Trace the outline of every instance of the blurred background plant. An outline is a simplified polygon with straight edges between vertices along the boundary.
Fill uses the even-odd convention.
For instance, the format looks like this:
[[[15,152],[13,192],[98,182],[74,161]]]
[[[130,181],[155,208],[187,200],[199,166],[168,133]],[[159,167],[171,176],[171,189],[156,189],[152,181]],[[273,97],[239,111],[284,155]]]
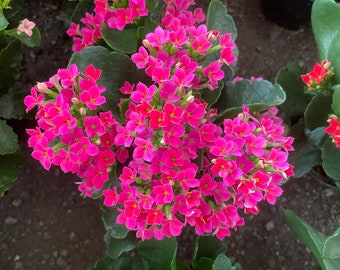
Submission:
[[[340,4],[332,0],[317,0],[313,2],[311,19],[314,36],[316,41],[319,55],[319,59],[311,71],[307,73],[307,68],[296,63],[290,63],[279,71],[276,78],[276,82],[282,86],[285,91],[287,96],[286,100],[280,107],[283,113],[287,124],[290,128],[290,135],[295,138],[294,146],[295,150],[290,156],[290,160],[294,167],[295,174],[294,177],[298,178],[306,174],[310,175],[315,179],[324,184],[334,188],[340,188],[340,150],[335,143],[336,136],[327,134],[325,129],[337,121],[340,114],[340,100],[339,96],[340,88],[340,35],[339,31],[340,27]]]
[[[27,89],[23,89],[19,82],[20,73],[22,68],[21,63],[23,58],[24,46],[32,47],[36,47],[40,45],[40,32],[33,22],[25,19],[28,15],[28,11],[23,8],[23,1],[0,0],[0,196],[3,196],[6,191],[11,187],[19,175],[23,160],[18,142],[17,134],[11,126],[11,122],[25,118],[25,112],[24,105],[22,101]]]
[[[340,225],[338,228],[331,236],[327,236],[324,234],[318,231],[307,223],[307,222],[298,216],[291,210],[285,209],[283,212],[287,222],[302,243],[306,245],[315,257],[320,266],[312,266],[306,269],[313,270],[338,270],[340,265]]]

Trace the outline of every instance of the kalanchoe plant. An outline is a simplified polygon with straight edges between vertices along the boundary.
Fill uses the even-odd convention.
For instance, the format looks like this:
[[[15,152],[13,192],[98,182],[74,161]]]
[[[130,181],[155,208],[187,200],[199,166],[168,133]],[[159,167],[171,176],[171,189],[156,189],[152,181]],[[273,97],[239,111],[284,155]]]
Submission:
[[[319,52],[320,62],[316,63],[311,71],[307,72],[305,68],[293,63],[281,70],[277,75],[276,82],[282,86],[286,92],[287,98],[285,102],[281,107],[286,116],[287,122],[291,127],[290,135],[294,136],[296,140],[294,146],[295,150],[290,157],[295,170],[295,177],[299,177],[311,171],[313,177],[318,171],[318,179],[324,174],[331,179],[331,185],[340,187],[340,163],[339,134],[338,130],[340,111],[340,52],[339,48],[340,40],[340,36],[338,31],[340,26],[340,4],[332,0],[315,0],[313,4],[311,17],[313,30]]]
[[[14,119],[21,119],[24,115],[24,107],[22,103],[24,92],[18,82],[21,69],[21,62],[23,54],[23,45],[31,47],[39,46],[40,42],[40,35],[39,30],[35,27],[35,23],[28,20],[19,18],[21,7],[16,4],[11,8],[9,0],[0,0],[0,196],[3,196],[5,192],[9,189],[17,178],[22,164],[22,158],[20,154],[17,136],[10,126],[7,124],[7,120]]]
[[[277,107],[285,100],[285,94],[279,85],[260,79],[254,80],[234,79],[233,70],[237,57],[235,25],[221,1],[211,0],[207,18],[200,8],[192,9],[193,1],[114,1],[96,0],[93,14],[88,13],[81,21],[85,27],[73,23],[67,33],[74,38],[74,53],[67,68],[61,69],[47,81],[34,86],[24,101],[28,111],[36,108],[37,128],[26,130],[30,136],[28,143],[33,149],[32,155],[48,170],[53,165],[60,166],[61,171],[74,173],[80,178],[77,182],[80,192],[86,196],[104,199],[103,219],[108,232],[105,237],[111,259],[104,259],[112,264],[122,260],[121,254],[136,247],[143,258],[147,269],[159,269],[159,257],[149,254],[155,245],[166,253],[163,265],[176,270],[175,256],[177,247],[175,237],[181,235],[184,226],[192,227],[197,235],[209,234],[219,239],[229,236],[231,229],[235,230],[244,224],[243,214],[255,214],[259,213],[258,202],[265,200],[273,205],[282,193],[281,184],[294,172],[287,161],[293,138],[286,136],[282,121],[277,115]],[[201,263],[210,267],[196,269],[218,269],[217,255]],[[130,38],[120,38],[126,35]]]

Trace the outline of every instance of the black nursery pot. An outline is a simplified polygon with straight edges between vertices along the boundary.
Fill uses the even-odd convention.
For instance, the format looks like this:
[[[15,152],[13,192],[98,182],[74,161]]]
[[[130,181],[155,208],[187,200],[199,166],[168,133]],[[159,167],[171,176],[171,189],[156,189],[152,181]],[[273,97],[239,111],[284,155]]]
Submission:
[[[297,29],[309,21],[310,21],[311,12],[311,8],[314,0],[261,0],[261,3],[264,16],[269,20],[285,28],[294,30]]]

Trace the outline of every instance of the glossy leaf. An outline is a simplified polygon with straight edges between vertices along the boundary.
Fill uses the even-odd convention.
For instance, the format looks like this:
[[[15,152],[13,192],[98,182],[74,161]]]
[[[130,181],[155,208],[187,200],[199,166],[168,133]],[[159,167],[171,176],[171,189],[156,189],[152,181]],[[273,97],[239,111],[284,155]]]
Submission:
[[[219,115],[215,122],[218,123],[222,123],[225,118],[235,117],[241,110],[242,105],[246,105],[250,107],[251,110],[256,111],[267,109],[267,108],[280,105],[285,101],[286,95],[281,86],[277,84],[273,84],[266,80],[256,81],[252,82],[248,80],[242,80],[235,83],[229,82],[225,82],[225,86],[222,90],[220,97],[215,106],[218,110]]]
[[[318,49],[319,53],[320,61],[327,59],[331,62],[334,68],[335,76],[337,83],[340,83],[340,59],[339,55],[340,47],[340,4],[335,2],[334,0],[315,0],[312,7],[312,13],[311,17],[312,21],[312,26]]]
[[[131,54],[137,51],[137,45],[138,41],[137,34],[137,28],[133,27],[134,28],[125,29],[122,31],[114,29],[111,29],[106,26],[101,31],[103,38],[107,44],[109,46],[114,50],[121,53]]]
[[[136,237],[134,232],[130,231],[124,238],[113,238],[109,231],[105,234],[104,239],[105,242],[107,247],[107,252],[111,258],[115,259],[122,255],[124,251],[125,252],[131,251],[133,249],[137,246],[138,241]]]
[[[215,89],[212,91],[208,89],[203,89],[202,91],[201,98],[206,102],[207,102],[209,106],[211,106],[217,102],[221,94],[221,92],[224,86],[224,84],[221,80],[221,82],[219,82],[219,87],[216,89]]]
[[[176,262],[176,270],[191,270],[191,268],[186,264],[182,261],[177,259]]]
[[[92,0],[80,0],[74,9],[74,10],[71,17],[71,21],[77,23],[79,23],[82,18],[84,17],[86,12],[92,13],[92,12],[94,8],[94,1]]]
[[[321,92],[321,93],[313,97],[311,101],[308,105],[306,109],[304,114],[305,124],[306,128],[307,128],[312,131],[313,130],[319,127],[326,126],[327,124],[327,120],[330,113],[331,115],[331,108],[332,98],[329,94],[325,92]]]
[[[297,63],[290,63],[285,67],[280,70],[277,75],[275,81],[277,83],[282,87],[286,94],[286,99],[284,103],[280,105],[280,107],[284,113],[288,118],[300,117],[303,116],[305,109],[308,104],[308,99],[304,91],[305,85],[300,76],[308,71],[305,69],[307,68],[299,66]]]
[[[219,254],[227,252],[226,251],[226,244],[225,242],[220,240],[213,236],[208,235],[206,236],[200,236],[196,238],[194,249],[192,263],[193,268],[195,269],[200,259],[200,258],[204,257],[209,258],[213,260],[215,260]]]
[[[28,36],[27,34],[23,33],[19,33],[15,30],[6,31],[5,34],[16,38],[22,42],[24,44],[30,47],[36,47],[40,46],[41,42],[41,35],[39,29],[36,27],[34,27],[32,31],[32,36]]]
[[[241,270],[242,268],[238,265],[233,266],[231,263],[230,259],[225,255],[223,254],[219,254],[221,255],[218,255],[214,262],[213,267],[212,265],[212,270]]]
[[[3,13],[3,9],[1,7],[0,9],[0,31],[5,30],[7,27],[9,23]]]
[[[205,257],[201,257],[198,261],[194,269],[197,270],[208,270],[212,269],[214,262],[214,260],[210,258]]]
[[[111,207],[101,206],[102,214],[102,220],[104,224],[105,228],[111,235],[111,237],[120,239],[126,237],[129,231],[123,224],[118,224],[116,223],[116,219],[119,213],[115,207]]]
[[[327,268],[327,270],[336,270],[339,268],[340,264],[340,226],[335,233],[332,236],[328,237],[325,243],[323,251],[323,256],[325,264]]]
[[[324,263],[322,256],[323,246],[326,240],[326,237],[312,227],[305,221],[296,215],[293,211],[289,210],[283,210],[284,215],[290,227],[295,233],[298,237],[300,241],[308,247],[311,251],[323,269],[326,269]]]
[[[138,42],[142,42],[142,41],[148,33],[153,32],[156,27],[157,27],[157,23],[154,21],[149,17],[145,17],[144,21],[144,25],[139,27],[138,28],[137,30]]]
[[[0,120],[0,155],[11,154],[16,152],[19,148],[18,142],[18,138],[16,134],[10,126],[6,124],[6,121],[2,120]]]
[[[5,155],[0,155],[0,198],[4,195],[6,191],[10,189],[19,176],[21,168],[23,164],[23,157],[21,153],[20,152],[16,152],[16,153]]]
[[[340,149],[336,147],[334,143],[329,138],[323,145],[321,156],[322,160],[322,166],[327,175],[331,178],[335,180],[340,180]]]
[[[217,0],[211,0],[208,9],[206,22],[208,30],[219,30],[220,35],[228,33],[231,33],[234,41],[236,40],[237,36],[237,30],[234,22],[232,17],[228,13],[227,8],[221,1]],[[204,64],[210,63],[218,59],[220,52],[218,51],[204,57],[200,61],[200,63],[206,63]],[[235,56],[238,56],[238,49],[234,47],[233,52]],[[226,77],[229,77],[230,72],[230,68],[225,71]],[[217,40],[211,43],[216,46],[219,42],[219,38],[218,37]],[[230,65],[233,66],[237,63],[235,62]]]
[[[158,269],[167,270],[176,270],[176,263],[177,245],[177,241],[175,237],[170,238],[164,238],[163,240],[149,239],[151,240],[140,241],[137,246],[139,254],[142,256],[144,263],[146,269],[153,270],[160,270]]]
[[[102,70],[101,76],[98,82],[99,85],[105,86],[106,90],[103,94],[106,98],[106,103],[100,107],[105,111],[112,111],[115,117],[119,119],[120,118],[120,114],[118,105],[120,101],[124,96],[118,89],[123,86],[124,81],[128,81],[131,83],[135,83],[139,81],[147,82],[146,76],[143,71],[138,70],[134,64],[127,55],[115,52],[109,52],[106,48],[99,46],[95,46],[86,48],[80,52],[72,54],[69,64],[75,63],[83,72],[88,65],[92,64],[97,68]]]
[[[334,91],[332,99],[332,104],[331,106],[334,113],[334,114],[339,115],[340,115],[340,85],[336,85],[334,89]]]
[[[207,26],[209,30],[217,30],[221,33],[219,34],[231,33],[234,40],[237,38],[237,30],[232,17],[228,14],[227,9],[227,8],[221,1],[217,0],[212,0],[209,5],[207,15]]]
[[[23,54],[22,49],[22,43],[18,40],[13,40],[3,49],[1,50],[0,55],[0,61],[1,65],[0,72],[0,90],[7,92],[9,88],[13,86],[16,82],[18,78],[21,66],[22,54]]]
[[[92,267],[87,270],[141,270],[143,269],[140,263],[137,258],[130,256],[120,256],[120,257],[116,259],[112,259],[111,257],[107,256],[98,260],[93,267]]]

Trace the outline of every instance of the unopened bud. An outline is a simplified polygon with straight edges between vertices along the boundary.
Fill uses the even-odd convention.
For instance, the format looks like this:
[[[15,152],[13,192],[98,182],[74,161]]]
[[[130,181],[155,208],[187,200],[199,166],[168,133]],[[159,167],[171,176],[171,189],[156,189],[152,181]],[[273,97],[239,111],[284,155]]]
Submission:
[[[189,95],[186,100],[187,103],[192,103],[193,102],[195,97],[193,95]]]
[[[36,85],[36,87],[35,87],[38,92],[43,93],[48,93],[49,90],[46,84],[47,83],[42,83],[38,82]]]
[[[72,103],[75,104],[75,105],[80,103],[79,99],[75,97],[71,98]]]
[[[100,138],[99,138],[95,140],[94,143],[99,146],[100,144],[101,146],[101,142]]]
[[[215,30],[210,30],[212,31],[207,32],[207,34],[206,34],[209,41],[216,41],[216,40],[219,35],[219,31]]]
[[[153,49],[150,43],[147,39],[144,39],[142,42],[142,44],[146,49],[151,50]]]
[[[79,110],[80,115],[82,116],[86,116],[87,113],[85,108],[83,107],[82,106]]]

